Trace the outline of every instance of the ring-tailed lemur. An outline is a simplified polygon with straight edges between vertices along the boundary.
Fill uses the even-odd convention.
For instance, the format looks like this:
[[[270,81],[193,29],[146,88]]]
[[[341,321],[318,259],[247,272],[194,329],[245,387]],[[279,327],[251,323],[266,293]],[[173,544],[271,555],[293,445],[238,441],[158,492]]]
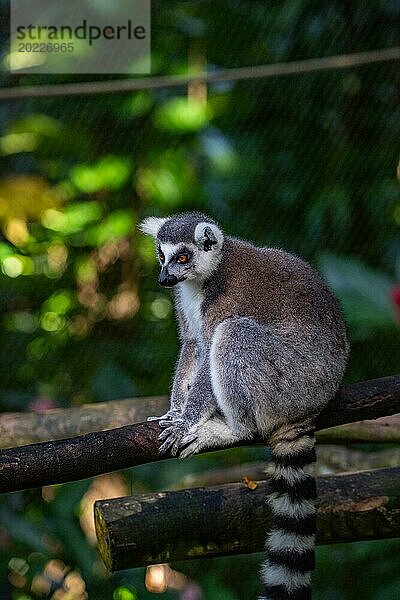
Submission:
[[[262,567],[263,599],[286,600],[305,600],[311,598],[310,575],[314,565],[314,539],[316,524],[314,500],[316,494],[315,479],[302,468],[315,461],[314,438],[314,418],[335,394],[344,372],[348,354],[345,326],[338,303],[313,268],[301,259],[279,249],[255,247],[249,243],[226,236],[212,219],[200,213],[184,213],[165,218],[148,217],[141,225],[141,230],[155,238],[161,270],[159,284],[174,288],[182,345],[173,383],[170,410],[159,418],[162,429],[160,451],[186,457],[206,448],[224,446],[259,434],[271,443],[274,468],[271,482],[273,491],[268,500],[272,513],[271,529],[266,538],[267,557]]]

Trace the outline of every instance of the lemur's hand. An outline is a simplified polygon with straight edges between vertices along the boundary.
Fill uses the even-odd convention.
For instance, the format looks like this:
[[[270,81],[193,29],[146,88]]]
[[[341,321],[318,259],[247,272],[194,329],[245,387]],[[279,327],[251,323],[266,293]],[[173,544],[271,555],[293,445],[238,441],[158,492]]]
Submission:
[[[170,421],[160,422],[160,426],[165,428],[164,429],[159,436],[159,440],[163,442],[158,451],[162,454],[170,450],[172,456],[177,456],[183,439],[187,434],[189,427],[186,421],[178,417]]]
[[[180,414],[180,412],[174,409],[169,409],[164,415],[160,416],[149,416],[147,419],[148,422],[155,421],[163,421],[167,420],[168,425],[163,425],[161,422],[159,423],[161,427],[169,426],[173,420],[179,418]]]

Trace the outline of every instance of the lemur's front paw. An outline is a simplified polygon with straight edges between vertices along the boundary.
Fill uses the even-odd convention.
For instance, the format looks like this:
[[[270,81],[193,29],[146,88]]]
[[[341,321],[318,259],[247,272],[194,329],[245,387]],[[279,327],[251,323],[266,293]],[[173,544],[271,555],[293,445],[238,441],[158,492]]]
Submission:
[[[159,440],[163,442],[159,449],[159,453],[166,453],[169,449],[172,456],[177,456],[182,441],[188,430],[188,424],[182,419],[177,418],[167,423],[160,423],[160,426],[165,427],[159,436]]]

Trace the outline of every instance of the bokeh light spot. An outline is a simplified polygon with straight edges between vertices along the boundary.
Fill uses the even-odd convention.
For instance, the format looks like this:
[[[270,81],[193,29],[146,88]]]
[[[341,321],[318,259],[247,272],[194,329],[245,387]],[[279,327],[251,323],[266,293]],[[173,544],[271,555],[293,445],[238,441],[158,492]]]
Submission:
[[[54,332],[59,331],[64,328],[66,323],[65,318],[52,311],[50,311],[43,314],[40,321],[40,324],[43,330],[50,332]]]
[[[114,590],[113,596],[113,600],[137,600],[138,597],[135,591],[125,586],[120,586]]]
[[[154,316],[158,319],[165,319],[170,315],[171,311],[171,304],[169,300],[163,297],[159,297],[154,300],[151,304],[151,311]]]
[[[11,256],[5,258],[2,262],[2,270],[4,274],[11,278],[15,278],[19,276],[23,273],[23,263],[19,256]]]

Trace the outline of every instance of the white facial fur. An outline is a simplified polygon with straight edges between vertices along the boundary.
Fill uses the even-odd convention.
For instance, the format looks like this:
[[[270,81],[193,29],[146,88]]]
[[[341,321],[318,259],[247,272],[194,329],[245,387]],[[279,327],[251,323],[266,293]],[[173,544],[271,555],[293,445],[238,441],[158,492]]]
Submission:
[[[187,269],[184,269],[185,280],[176,285],[177,298],[178,306],[183,313],[192,338],[197,339],[201,336],[202,322],[201,306],[204,299],[204,293],[201,285],[213,272],[217,267],[221,259],[221,250],[223,242],[223,234],[216,225],[204,222],[197,225],[194,234],[194,243],[179,243],[175,244],[158,241],[159,246],[165,257],[164,264],[168,264],[172,257],[185,248],[193,254]],[[205,242],[207,248],[207,241],[210,249],[205,250]]]
[[[178,306],[184,315],[191,335],[194,339],[198,339],[201,332],[202,324],[201,305],[204,299],[204,296],[200,285],[198,285],[198,278],[195,271],[189,270],[186,275],[187,278],[182,282],[176,285],[177,298]],[[182,243],[174,244],[163,242],[159,242],[159,246],[165,257],[165,264],[184,247],[193,252],[193,257],[196,262],[200,251],[194,244]]]
[[[185,268],[185,276],[187,281],[197,281],[200,286],[214,271],[217,267],[221,259],[221,246],[214,245],[211,250],[207,251],[204,250],[202,244],[200,248],[198,244],[183,243],[173,244],[166,242],[159,242],[159,246],[165,257],[165,263],[167,265],[171,258],[178,253],[181,249],[186,248],[192,252],[192,257],[187,270]]]
[[[165,257],[165,264],[167,264],[174,255],[178,253],[179,249],[183,246],[181,243],[175,244],[170,243],[166,242],[159,242],[159,246]],[[189,246],[187,243],[185,246]]]

